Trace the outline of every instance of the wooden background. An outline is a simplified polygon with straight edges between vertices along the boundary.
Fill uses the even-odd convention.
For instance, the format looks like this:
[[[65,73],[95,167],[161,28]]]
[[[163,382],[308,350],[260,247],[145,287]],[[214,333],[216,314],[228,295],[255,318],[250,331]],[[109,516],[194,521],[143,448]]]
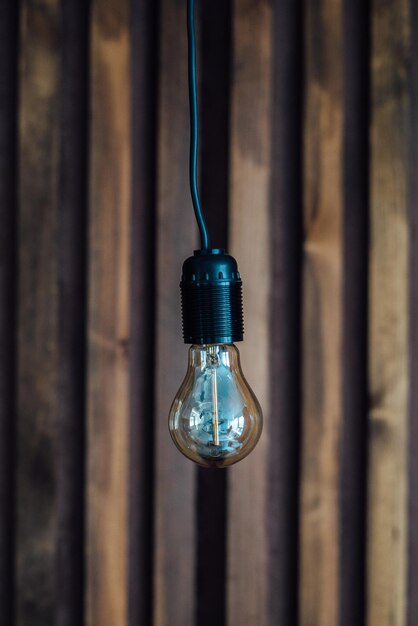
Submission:
[[[401,0],[200,0],[199,7],[202,196],[215,246],[225,246],[237,257],[244,282],[246,341],[240,346],[244,370],[265,411],[265,432],[254,454],[228,471],[200,470],[180,456],[170,441],[166,423],[169,406],[185,372],[187,348],[182,344],[178,286],[182,262],[198,244],[188,188],[188,117],[185,0],[0,0],[0,624],[13,626],[418,626],[418,153],[418,1]]]

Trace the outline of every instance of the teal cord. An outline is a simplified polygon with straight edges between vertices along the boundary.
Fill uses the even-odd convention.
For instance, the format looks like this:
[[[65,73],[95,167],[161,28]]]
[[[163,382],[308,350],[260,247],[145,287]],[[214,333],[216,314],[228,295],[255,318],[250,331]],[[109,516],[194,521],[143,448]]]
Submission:
[[[189,96],[190,110],[190,161],[189,165],[190,187],[194,210],[200,233],[201,241],[201,248],[207,251],[210,247],[209,235],[200,200],[197,180],[198,160],[199,128],[197,91],[196,70],[196,42],[194,18],[195,10],[195,0],[188,0],[187,9],[188,51]]]

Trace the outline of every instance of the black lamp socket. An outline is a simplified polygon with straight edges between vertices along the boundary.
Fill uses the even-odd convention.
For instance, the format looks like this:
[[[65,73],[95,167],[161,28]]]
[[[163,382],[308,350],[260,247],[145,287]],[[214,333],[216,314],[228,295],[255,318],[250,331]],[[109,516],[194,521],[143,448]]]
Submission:
[[[196,344],[200,345],[230,343],[242,341],[244,332],[243,324],[242,283],[236,260],[222,249],[196,250],[193,256],[188,258],[184,263],[180,286],[181,290],[183,329],[184,342],[188,344]]]

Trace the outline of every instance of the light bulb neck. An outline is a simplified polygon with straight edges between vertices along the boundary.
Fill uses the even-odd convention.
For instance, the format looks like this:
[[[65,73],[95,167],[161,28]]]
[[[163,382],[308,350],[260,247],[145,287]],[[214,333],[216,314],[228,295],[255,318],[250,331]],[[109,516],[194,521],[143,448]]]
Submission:
[[[243,341],[243,331],[242,282],[235,259],[220,249],[194,251],[194,256],[188,258],[183,265],[182,279],[180,284],[181,292],[184,342],[190,344],[228,344]]]
[[[204,345],[194,344],[190,346],[188,356],[188,363],[192,368],[197,367],[202,369],[222,366],[231,367],[231,366],[240,367],[239,352],[237,347],[233,344],[227,343],[229,344],[214,344]]]

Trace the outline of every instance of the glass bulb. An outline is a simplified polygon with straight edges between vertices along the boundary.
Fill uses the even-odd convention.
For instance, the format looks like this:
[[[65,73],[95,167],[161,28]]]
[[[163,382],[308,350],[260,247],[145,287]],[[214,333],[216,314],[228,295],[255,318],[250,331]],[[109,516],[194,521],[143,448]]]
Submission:
[[[192,345],[189,350],[189,361],[187,373],[170,409],[169,420],[169,429],[174,442],[180,451],[188,458],[202,466],[222,468],[234,464],[248,455],[255,446],[261,434],[263,421],[261,408],[258,401],[245,379],[241,369],[239,352],[234,344],[215,344],[211,345]]]

